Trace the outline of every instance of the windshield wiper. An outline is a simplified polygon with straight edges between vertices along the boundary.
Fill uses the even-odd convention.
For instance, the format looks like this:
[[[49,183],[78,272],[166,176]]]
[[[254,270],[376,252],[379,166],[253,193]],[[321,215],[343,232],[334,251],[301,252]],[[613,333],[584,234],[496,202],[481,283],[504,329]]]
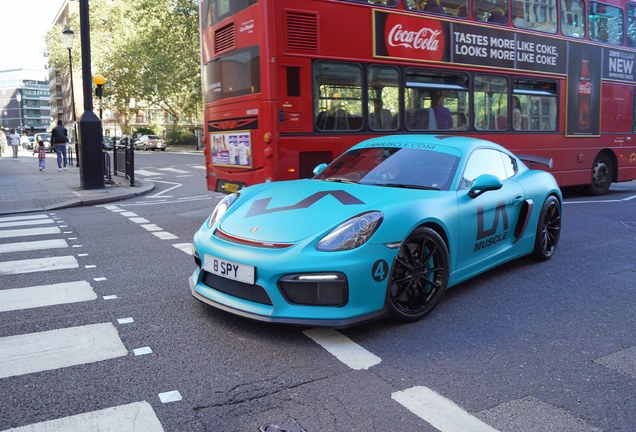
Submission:
[[[356,184],[358,183],[345,178],[337,177],[328,177],[330,178],[326,178],[325,181],[335,182],[344,183]]]
[[[432,187],[417,185],[406,184],[394,183],[379,183],[374,185],[381,186],[391,187],[402,188],[414,189],[427,190],[437,190],[439,191],[440,189],[436,187]]]

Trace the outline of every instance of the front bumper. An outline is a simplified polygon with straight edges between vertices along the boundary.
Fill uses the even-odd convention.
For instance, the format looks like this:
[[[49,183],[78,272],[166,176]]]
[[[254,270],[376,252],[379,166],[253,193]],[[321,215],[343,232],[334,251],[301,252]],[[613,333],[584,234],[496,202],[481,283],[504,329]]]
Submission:
[[[194,237],[194,248],[200,258],[201,266],[197,266],[189,280],[192,295],[200,301],[230,313],[265,322],[341,328],[387,316],[386,301],[387,284],[390,279],[389,269],[398,250],[381,245],[366,244],[355,250],[343,252],[318,252],[310,245],[298,245],[285,249],[268,249],[235,244],[213,237],[207,238],[199,232]],[[289,284],[289,279],[301,275],[331,274],[339,273],[346,279],[347,291],[343,304],[298,304],[298,298],[307,298],[299,284],[298,295],[293,295],[294,284]],[[254,285],[239,284],[219,278],[210,278],[211,273],[204,271],[206,254],[229,260],[251,265],[257,269]],[[374,276],[374,269],[379,261],[384,261],[387,273],[383,279]],[[331,291],[323,297],[325,302],[338,303],[338,292],[331,286]],[[216,282],[225,285],[215,287]]]

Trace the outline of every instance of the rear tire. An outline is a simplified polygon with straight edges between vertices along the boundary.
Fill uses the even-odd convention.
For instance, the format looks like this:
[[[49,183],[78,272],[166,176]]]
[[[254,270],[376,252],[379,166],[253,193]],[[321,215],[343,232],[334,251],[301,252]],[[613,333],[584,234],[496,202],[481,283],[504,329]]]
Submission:
[[[533,252],[533,257],[540,261],[544,261],[550,259],[554,255],[559,241],[561,228],[561,205],[558,199],[554,196],[550,196],[545,200],[540,213],[535,236],[535,244]]]
[[[595,160],[592,169],[592,181],[588,188],[589,192],[593,195],[603,195],[607,192],[612,182],[614,174],[614,166],[609,156],[604,153],[600,153]]]
[[[449,272],[449,256],[447,247],[440,235],[432,229],[425,227],[420,227],[413,231],[402,244],[394,263],[388,288],[388,299],[391,318],[401,321],[415,321],[421,319],[433,310],[438,303],[447,287]]]

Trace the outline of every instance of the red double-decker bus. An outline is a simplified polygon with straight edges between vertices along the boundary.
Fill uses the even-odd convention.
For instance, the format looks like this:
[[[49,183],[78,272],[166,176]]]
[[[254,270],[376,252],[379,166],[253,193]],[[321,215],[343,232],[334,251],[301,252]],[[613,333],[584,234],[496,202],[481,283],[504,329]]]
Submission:
[[[202,79],[205,104],[205,142],[208,189],[231,193],[253,183],[309,177],[317,164],[330,161],[348,147],[366,138],[386,134],[419,133],[451,134],[481,137],[501,144],[517,153],[529,153],[553,158],[552,172],[561,186],[588,185],[593,194],[605,193],[611,183],[636,179],[636,143],[632,142],[636,128],[636,2],[571,0],[205,0],[201,2]]]

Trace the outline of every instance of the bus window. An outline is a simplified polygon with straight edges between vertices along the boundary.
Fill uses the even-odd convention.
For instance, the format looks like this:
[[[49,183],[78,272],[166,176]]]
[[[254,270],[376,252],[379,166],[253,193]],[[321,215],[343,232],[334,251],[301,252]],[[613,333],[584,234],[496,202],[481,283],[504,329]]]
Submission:
[[[468,0],[406,0],[406,5],[408,9],[412,10],[443,14],[449,16],[454,16],[464,18],[468,16]]]
[[[362,73],[359,65],[327,62],[317,62],[314,66],[314,103],[315,125],[318,130],[359,130],[362,126]]]
[[[603,42],[618,45],[623,45],[623,12],[620,8],[596,2],[589,2],[589,31],[590,39],[594,41]]]
[[[446,129],[463,130],[468,127],[468,77],[463,74],[445,72],[441,73],[417,69],[408,69],[406,73],[406,81],[404,90],[405,118],[407,129],[416,131],[423,130],[437,130]]]
[[[213,26],[220,21],[225,18],[235,14],[240,11],[256,3],[256,0],[202,0],[202,5],[201,9],[203,13],[202,21],[205,25],[205,27]]]
[[[636,4],[632,3],[627,3],[627,45],[630,47],[636,47]]]
[[[585,5],[583,0],[561,0],[561,23],[563,35],[578,38],[585,38],[585,16],[584,18]]]
[[[550,33],[556,33],[557,27],[557,13],[556,0],[512,0],[512,21],[514,26],[520,28],[525,28]]]
[[[508,24],[508,4],[507,0],[475,0],[473,3],[473,14],[476,20],[486,22],[501,24]]]
[[[399,74],[397,69],[392,67],[376,66],[370,66],[368,70],[368,123],[371,130],[394,130],[398,128],[399,124],[399,118],[398,114],[399,108]]]
[[[474,101],[475,123],[474,125],[477,130],[504,130],[508,129],[508,80],[504,77],[485,75],[476,75],[474,82]]]
[[[398,4],[398,0],[347,0],[350,1],[360,3],[365,3],[374,5],[387,6],[394,7]]]
[[[557,128],[557,87],[555,82],[543,81],[535,81],[516,79],[514,85],[512,103],[512,129],[518,131],[555,131]]]
[[[261,92],[260,85],[259,51],[258,47],[250,47],[248,48],[234,51],[220,56],[216,59],[210,62],[203,68],[204,94],[205,102],[219,100],[224,98],[252,94]]]

